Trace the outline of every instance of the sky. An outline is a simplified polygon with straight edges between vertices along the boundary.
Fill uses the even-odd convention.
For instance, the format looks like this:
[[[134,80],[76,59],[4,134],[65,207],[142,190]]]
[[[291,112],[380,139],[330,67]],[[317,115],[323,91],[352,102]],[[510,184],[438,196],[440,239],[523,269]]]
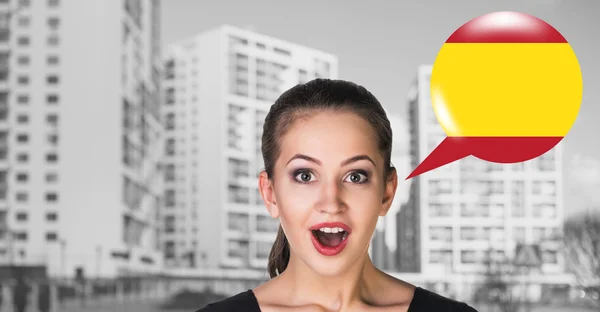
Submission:
[[[257,32],[335,54],[339,61],[339,78],[356,82],[366,87],[380,100],[389,113],[406,116],[408,90],[415,77],[419,64],[432,64],[441,46],[454,30],[474,17],[497,11],[518,11],[539,17],[554,26],[570,43],[578,58],[582,71],[584,88],[581,106],[577,120],[564,140],[565,211],[570,214],[586,209],[600,209],[600,145],[600,139],[595,135],[600,134],[600,74],[600,0],[459,0],[455,1],[437,0],[402,1],[324,1],[312,0],[294,1],[240,0],[236,1],[162,0],[162,41],[168,44],[224,24],[251,28]]]

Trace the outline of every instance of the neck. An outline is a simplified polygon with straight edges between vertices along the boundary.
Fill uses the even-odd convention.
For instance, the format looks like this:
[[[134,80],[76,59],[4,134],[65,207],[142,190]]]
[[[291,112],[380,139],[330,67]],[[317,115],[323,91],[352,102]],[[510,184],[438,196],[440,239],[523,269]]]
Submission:
[[[297,304],[301,305],[308,304],[317,304],[335,311],[344,310],[354,302],[358,300],[368,301],[372,298],[370,290],[374,289],[376,285],[376,278],[379,272],[372,263],[366,251],[362,258],[347,271],[342,274],[334,276],[323,276],[316,273],[300,259],[292,253],[287,267],[280,277],[287,279],[292,286],[291,290]]]

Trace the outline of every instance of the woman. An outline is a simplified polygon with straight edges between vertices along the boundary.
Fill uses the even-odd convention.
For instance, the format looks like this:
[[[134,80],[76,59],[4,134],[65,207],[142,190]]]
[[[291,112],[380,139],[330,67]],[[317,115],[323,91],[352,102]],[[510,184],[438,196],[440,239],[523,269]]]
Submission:
[[[268,268],[271,279],[258,287],[205,307],[197,312],[226,311],[267,312],[274,311],[410,311],[476,311],[467,305],[445,298],[392,277],[374,267],[368,253],[368,247],[379,217],[385,215],[390,207],[397,187],[397,173],[391,164],[392,132],[386,113],[376,98],[364,88],[353,83],[337,80],[317,79],[284,92],[270,109],[265,121],[262,142],[262,151],[265,167],[259,178],[259,189],[270,215],[280,221],[280,227],[269,257]]]

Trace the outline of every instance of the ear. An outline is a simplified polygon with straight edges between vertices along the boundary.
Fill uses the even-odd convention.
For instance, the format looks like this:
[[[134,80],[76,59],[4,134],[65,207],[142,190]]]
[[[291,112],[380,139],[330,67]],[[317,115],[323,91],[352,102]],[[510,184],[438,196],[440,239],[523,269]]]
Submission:
[[[396,193],[398,182],[397,172],[395,168],[391,168],[391,172],[389,174],[388,179],[387,177],[386,182],[380,215],[381,216],[385,216],[391,207],[394,198]]]
[[[258,185],[259,191],[269,213],[273,218],[279,218],[279,213],[276,201],[275,194],[272,182],[269,178],[265,170],[260,172]]]

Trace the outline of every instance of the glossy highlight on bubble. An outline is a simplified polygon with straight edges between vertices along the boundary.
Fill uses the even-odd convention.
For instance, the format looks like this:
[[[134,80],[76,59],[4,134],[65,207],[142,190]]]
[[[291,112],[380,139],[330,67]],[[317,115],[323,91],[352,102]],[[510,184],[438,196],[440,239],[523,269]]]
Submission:
[[[526,161],[539,156],[551,149],[563,139],[574,123],[579,112],[583,89],[581,71],[576,55],[564,37],[550,25],[538,18],[526,14],[514,12],[496,12],[475,18],[462,26],[453,33],[439,51],[433,67],[430,83],[431,100],[436,117],[447,136],[406,179],[408,179],[470,155],[487,161],[499,163],[512,163]]]

